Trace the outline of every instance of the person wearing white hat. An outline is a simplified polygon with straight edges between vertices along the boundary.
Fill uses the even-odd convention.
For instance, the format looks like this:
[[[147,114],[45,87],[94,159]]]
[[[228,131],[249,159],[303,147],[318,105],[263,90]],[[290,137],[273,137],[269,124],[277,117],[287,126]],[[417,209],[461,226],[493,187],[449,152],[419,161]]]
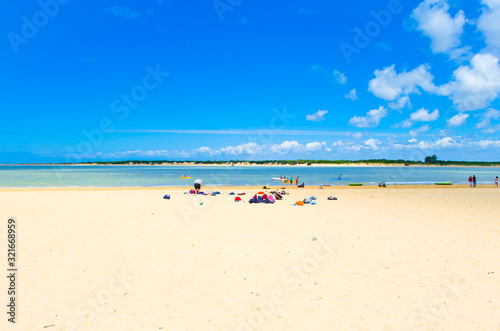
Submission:
[[[201,188],[202,180],[200,179],[196,179],[194,182],[195,193],[198,194],[199,194],[199,192]]]

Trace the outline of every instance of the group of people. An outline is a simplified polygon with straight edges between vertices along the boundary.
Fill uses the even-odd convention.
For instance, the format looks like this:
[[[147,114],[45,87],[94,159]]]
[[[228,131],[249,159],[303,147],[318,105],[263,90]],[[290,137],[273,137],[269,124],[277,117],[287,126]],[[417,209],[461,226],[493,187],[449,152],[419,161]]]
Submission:
[[[468,180],[470,187],[475,187],[477,186],[477,182],[476,177],[475,175],[471,175]],[[498,187],[498,176],[496,176],[494,181],[495,187]]]
[[[297,186],[298,185],[299,177],[298,175],[294,180],[292,175],[291,177],[290,175],[290,178],[284,177],[280,176],[281,180],[282,178],[283,183],[290,183],[290,185],[293,185],[294,182]]]

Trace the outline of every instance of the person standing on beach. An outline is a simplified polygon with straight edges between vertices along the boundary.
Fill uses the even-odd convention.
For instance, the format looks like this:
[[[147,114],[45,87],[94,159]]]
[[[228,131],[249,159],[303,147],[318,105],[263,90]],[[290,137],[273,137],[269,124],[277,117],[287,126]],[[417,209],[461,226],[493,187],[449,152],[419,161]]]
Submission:
[[[495,179],[495,187],[499,188],[498,187],[498,176],[496,176]]]
[[[290,185],[293,185],[293,176],[290,176]]]
[[[473,175],[473,187],[476,187],[477,184],[476,177],[477,176]]]
[[[469,179],[468,179],[470,187],[472,187],[473,180],[471,175],[470,177],[469,175]]]
[[[296,182],[296,186],[298,186],[299,176],[297,176],[295,182]]]
[[[194,182],[195,193],[198,194],[199,194],[201,188],[202,180],[200,179],[196,179]]]

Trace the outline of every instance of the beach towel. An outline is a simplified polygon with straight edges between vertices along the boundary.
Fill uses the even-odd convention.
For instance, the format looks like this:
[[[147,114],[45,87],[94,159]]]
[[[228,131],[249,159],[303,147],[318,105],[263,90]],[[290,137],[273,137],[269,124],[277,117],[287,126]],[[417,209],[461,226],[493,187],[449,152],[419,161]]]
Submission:
[[[317,201],[313,201],[315,200],[311,201],[308,203],[311,205],[317,205]]]
[[[275,203],[275,199],[273,195],[269,195],[268,198],[269,202],[271,203]]]

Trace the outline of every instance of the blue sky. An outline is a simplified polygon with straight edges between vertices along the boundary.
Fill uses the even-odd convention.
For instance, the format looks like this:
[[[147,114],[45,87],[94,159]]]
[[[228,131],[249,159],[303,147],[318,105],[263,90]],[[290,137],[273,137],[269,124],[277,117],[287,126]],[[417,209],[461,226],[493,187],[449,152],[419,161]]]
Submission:
[[[397,158],[421,160],[427,155],[437,154],[440,159],[461,160],[499,160],[500,144],[500,65],[500,0],[462,1],[442,0],[325,2],[321,1],[260,1],[230,0],[189,2],[161,0],[144,2],[47,0],[18,2],[2,0],[0,79],[2,83],[0,106],[2,117],[0,163],[33,162],[64,162],[133,159],[242,159],[340,159]]]

